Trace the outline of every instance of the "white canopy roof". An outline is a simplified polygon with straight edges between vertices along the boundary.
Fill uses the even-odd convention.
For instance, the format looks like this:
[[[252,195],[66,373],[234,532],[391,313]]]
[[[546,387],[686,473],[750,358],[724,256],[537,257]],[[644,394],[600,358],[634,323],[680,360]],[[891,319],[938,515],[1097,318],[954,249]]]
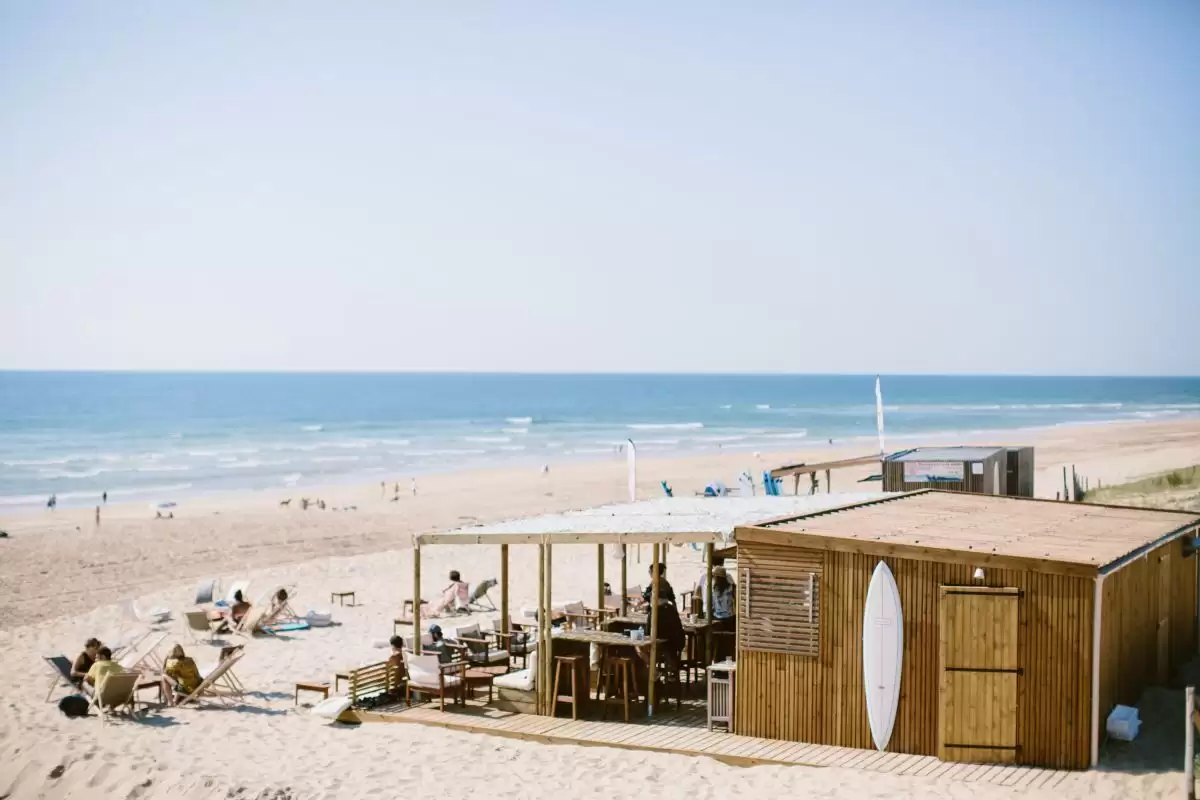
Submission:
[[[465,528],[449,532],[420,534],[415,537],[417,545],[442,544],[647,543],[729,542],[736,527],[756,524],[787,517],[813,513],[887,497],[887,493],[832,493],[815,495],[702,498],[661,498],[632,503],[616,504]]]

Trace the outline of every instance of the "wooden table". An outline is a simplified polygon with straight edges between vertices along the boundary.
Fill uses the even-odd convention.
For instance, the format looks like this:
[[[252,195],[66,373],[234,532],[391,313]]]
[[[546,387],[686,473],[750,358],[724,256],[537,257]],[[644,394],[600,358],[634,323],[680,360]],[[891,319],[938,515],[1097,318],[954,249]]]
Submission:
[[[331,592],[330,597],[331,605],[335,598],[339,600],[339,605],[344,606],[344,601],[346,597],[351,598],[351,606],[356,606],[357,604],[355,591],[347,591],[343,592]]]
[[[473,700],[475,689],[486,685],[488,690],[488,703],[492,703],[493,685],[495,673],[486,669],[478,668],[473,668],[465,670],[464,679],[465,687]]]
[[[134,694],[146,689],[157,689],[159,703],[164,705],[168,704],[171,698],[171,691],[165,676],[161,674],[148,673],[144,673],[139,679],[135,686]]]
[[[615,617],[607,621],[609,625],[614,623],[632,626],[640,626],[648,628],[650,623],[647,615],[634,613]],[[690,622],[686,616],[680,616],[681,623],[684,630],[699,633],[705,632],[709,627],[707,619],[701,618]]]
[[[297,682],[295,686],[295,704],[298,705],[299,692],[306,691],[321,693],[326,700],[329,696],[330,686],[329,682]]]

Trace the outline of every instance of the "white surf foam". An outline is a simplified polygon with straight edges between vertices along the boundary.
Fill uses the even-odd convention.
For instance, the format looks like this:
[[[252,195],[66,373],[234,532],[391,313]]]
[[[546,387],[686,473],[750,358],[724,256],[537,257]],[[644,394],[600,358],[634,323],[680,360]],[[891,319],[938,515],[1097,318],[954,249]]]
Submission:
[[[324,426],[319,424],[314,424],[312,425],[305,425],[301,427],[301,430],[308,432],[319,432],[324,430]]]
[[[700,429],[704,427],[703,422],[683,422],[681,423],[640,423],[628,424],[627,428],[635,430],[673,430]]]
[[[514,425],[527,425],[533,423],[533,417],[529,416],[527,417],[507,417],[505,421]]]
[[[478,443],[497,443],[502,444],[512,442],[511,437],[505,436],[463,436],[463,441]]]

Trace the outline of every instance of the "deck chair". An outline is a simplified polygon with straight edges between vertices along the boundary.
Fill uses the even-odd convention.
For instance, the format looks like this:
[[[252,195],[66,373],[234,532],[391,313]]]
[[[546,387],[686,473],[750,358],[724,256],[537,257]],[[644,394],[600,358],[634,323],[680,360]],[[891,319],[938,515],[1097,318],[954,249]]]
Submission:
[[[427,632],[421,634],[421,645],[423,649],[432,646],[434,642],[432,634]],[[414,648],[414,636],[407,636],[403,638],[405,650],[412,652]]]
[[[195,690],[181,698],[175,705],[181,706],[191,703],[199,704],[201,700],[210,699],[228,705],[233,705],[245,695],[244,688],[232,673],[232,668],[244,655],[244,651],[238,650],[222,661],[206,676]]]
[[[261,608],[262,612],[254,627],[247,629],[252,634],[255,629],[272,635],[283,631],[309,629],[308,621],[302,619],[295,613],[290,604],[295,595],[295,587],[277,586],[270,591],[263,594],[251,609],[252,613],[255,608]],[[280,592],[286,592],[288,599],[279,604],[275,599]],[[243,626],[246,621],[243,617]]]
[[[406,705],[411,706],[411,697],[414,692],[438,697],[441,712],[445,710],[445,700],[448,694],[461,703],[465,703],[464,691],[466,663],[462,661],[441,665],[436,654],[420,655],[405,651],[404,656],[408,679],[405,689],[405,697]]]
[[[478,611],[496,611],[496,607],[489,594],[490,589],[498,585],[498,580],[494,578],[489,578],[473,586],[468,599],[468,609]]]
[[[673,491],[669,484],[665,480],[661,480],[660,484],[664,492],[667,497],[673,497]]]
[[[136,687],[142,676],[137,673],[126,672],[105,674],[99,681],[91,700],[90,708],[94,707],[98,710],[103,724],[111,714],[125,712],[133,719],[136,719]]]
[[[224,620],[214,620],[210,619],[207,612],[199,610],[186,612],[185,616],[188,624],[188,629],[194,642],[205,641],[211,643],[217,630],[224,624]]]
[[[143,638],[136,646],[124,652],[117,662],[128,672],[162,672],[163,662],[154,652],[169,635],[165,632]]]
[[[229,586],[224,599],[229,606],[235,604],[235,596],[240,590],[244,597],[251,583],[247,580],[235,580]]]
[[[72,675],[72,662],[65,656],[42,657],[53,673],[53,675],[45,701],[50,701],[56,689],[60,687],[67,688],[74,692],[85,690],[81,685],[76,683]]]
[[[563,610],[569,628],[579,630],[599,628],[599,614],[588,610],[582,602],[573,601],[564,604]]]
[[[139,607],[136,600],[128,598],[120,601],[120,606],[125,617],[129,621],[153,626],[165,623],[170,619],[171,611],[164,607],[160,607],[144,610]]]
[[[215,579],[208,579],[200,584],[197,589],[195,597],[195,605],[200,606],[213,604],[217,598],[217,593],[218,581]]]
[[[122,632],[117,638],[115,644],[110,646],[112,658],[118,660],[122,657],[130,650],[138,646],[140,642],[152,634],[153,632],[149,627],[139,626]]]

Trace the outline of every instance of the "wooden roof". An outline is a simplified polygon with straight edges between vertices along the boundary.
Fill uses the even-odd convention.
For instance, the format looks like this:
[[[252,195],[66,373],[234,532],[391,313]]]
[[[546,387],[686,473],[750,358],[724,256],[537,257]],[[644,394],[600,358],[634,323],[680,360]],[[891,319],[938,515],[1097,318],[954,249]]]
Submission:
[[[876,454],[866,456],[807,464],[804,463],[784,466],[770,470],[770,477],[776,478],[814,473],[829,470],[845,468],[882,462],[885,457]]]
[[[1026,568],[1056,564],[1065,568],[1049,567],[1041,570],[1092,576],[1134,553],[1175,535],[1182,535],[1200,526],[1200,515],[1194,513],[929,490],[923,490],[770,523],[737,533],[738,542],[775,541],[796,546],[917,557],[938,561],[939,554],[962,557],[981,564],[996,563],[1003,559],[1027,559]]]

